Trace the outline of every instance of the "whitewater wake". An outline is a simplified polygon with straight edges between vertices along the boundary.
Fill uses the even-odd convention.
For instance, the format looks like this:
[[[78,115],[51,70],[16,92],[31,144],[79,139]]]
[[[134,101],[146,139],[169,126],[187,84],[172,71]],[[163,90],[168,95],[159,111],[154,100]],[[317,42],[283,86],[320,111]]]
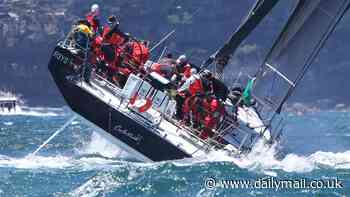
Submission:
[[[30,116],[43,117],[60,116],[65,114],[63,108],[59,108],[41,107],[32,107],[20,106],[16,106],[16,108],[15,110],[7,111],[7,109],[6,109],[3,111],[0,110],[0,115],[5,116]]]

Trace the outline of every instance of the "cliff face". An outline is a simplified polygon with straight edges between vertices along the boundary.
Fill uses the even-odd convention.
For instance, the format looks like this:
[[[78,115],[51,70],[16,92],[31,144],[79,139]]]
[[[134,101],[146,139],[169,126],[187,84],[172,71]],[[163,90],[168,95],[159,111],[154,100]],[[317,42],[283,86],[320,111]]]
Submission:
[[[5,0],[0,5],[0,71],[1,75],[0,84],[0,88],[4,88],[14,90],[14,92],[23,94],[29,101],[36,101],[40,102],[46,100],[50,102],[52,97],[57,93],[48,74],[46,65],[48,61],[50,52],[57,39],[63,36],[67,27],[66,23],[71,23],[76,16],[68,14],[68,8],[72,5],[67,1],[55,1],[54,5],[51,1],[39,1],[31,0],[27,1]],[[51,98],[47,98],[49,94]]]
[[[21,94],[32,104],[42,105],[63,104],[62,100],[47,70],[47,65],[51,52],[58,40],[63,38],[70,28],[72,23],[76,20],[83,17],[88,11],[91,4],[97,2],[101,5],[103,18],[111,14],[117,15],[121,21],[121,27],[124,31],[129,32],[136,37],[149,40],[154,44],[171,30],[176,29],[175,36],[165,44],[176,54],[183,53],[190,55],[193,61],[198,63],[207,57],[221,45],[238,25],[255,0],[217,0],[213,1],[207,0],[202,1],[190,0],[117,0],[98,0],[94,1],[82,0],[0,0],[0,89],[9,89]],[[256,31],[241,48],[234,61],[234,66],[226,71],[235,74],[239,66],[245,66],[244,71],[250,72],[255,69],[259,62],[263,59],[263,55],[271,45],[273,38],[279,30],[289,9],[280,5],[276,11],[264,21],[261,28]],[[344,75],[347,64],[343,45],[344,39],[339,42],[339,37],[345,37],[348,32],[346,27],[339,30],[337,39],[333,39],[330,47],[337,49],[336,61],[330,57],[323,58],[326,63],[337,65],[327,71],[341,79]],[[314,80],[318,80],[325,75],[318,69],[312,71]],[[316,95],[321,98],[329,96],[329,91],[325,94]],[[153,55],[157,56],[160,51],[156,51]],[[318,92],[317,88],[313,88],[313,92]],[[335,80],[334,85],[340,82]]]

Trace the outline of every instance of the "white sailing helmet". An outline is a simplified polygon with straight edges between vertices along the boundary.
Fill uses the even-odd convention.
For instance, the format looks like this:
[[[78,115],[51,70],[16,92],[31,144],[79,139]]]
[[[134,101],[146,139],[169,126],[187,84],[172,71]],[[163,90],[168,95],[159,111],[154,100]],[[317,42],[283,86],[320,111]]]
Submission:
[[[191,68],[190,73],[191,71],[191,75],[197,74],[197,69],[195,68]]]
[[[187,61],[187,57],[184,53],[183,55],[179,56],[177,60],[175,61],[179,64],[180,63],[183,63]]]
[[[91,7],[91,12],[99,14],[99,11],[100,9],[98,4],[93,4]]]

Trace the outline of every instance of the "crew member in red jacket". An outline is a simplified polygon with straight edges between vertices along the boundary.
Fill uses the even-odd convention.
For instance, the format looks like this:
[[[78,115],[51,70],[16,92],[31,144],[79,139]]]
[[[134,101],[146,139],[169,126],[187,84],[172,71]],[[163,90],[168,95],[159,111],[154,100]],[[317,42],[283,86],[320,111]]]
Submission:
[[[102,33],[102,29],[101,29],[99,17],[100,15],[100,9],[98,4],[93,4],[90,11],[86,16],[87,21],[88,21],[93,29],[94,33],[97,34],[97,33],[100,34]]]
[[[199,75],[198,76],[197,71],[194,67],[191,70],[191,75],[185,82],[178,90],[179,94],[186,98],[185,99],[183,106],[183,120],[188,126],[192,120],[192,122],[194,127],[198,127],[199,122],[200,118],[200,111],[198,107],[200,106],[201,101],[200,97],[204,94],[203,85]],[[191,115],[192,112],[192,117]]]
[[[123,45],[128,41],[129,37],[126,33],[122,32],[119,28],[119,25],[120,23],[116,16],[112,15],[108,17],[107,24],[104,26],[102,35],[103,39],[103,42],[112,44],[113,45],[120,48]]]
[[[212,99],[207,100],[207,102],[203,102],[203,108],[205,109],[206,113],[203,119],[203,127],[202,132],[200,136],[202,139],[206,139],[209,137],[213,137],[213,129],[217,129],[217,128],[219,124],[222,120],[225,113],[225,111],[224,107],[222,103],[219,99],[215,98],[210,98]]]

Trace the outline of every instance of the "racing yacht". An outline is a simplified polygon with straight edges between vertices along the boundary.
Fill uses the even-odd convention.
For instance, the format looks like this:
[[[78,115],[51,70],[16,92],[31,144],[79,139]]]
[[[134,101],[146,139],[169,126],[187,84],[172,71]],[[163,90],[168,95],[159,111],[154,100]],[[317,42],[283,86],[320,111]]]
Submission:
[[[274,143],[280,138],[282,131],[282,118],[278,119],[283,106],[307,70],[323,44],[346,11],[349,4],[349,0],[337,0],[331,3],[326,0],[313,1],[299,0],[286,25],[254,79],[254,84],[251,91],[256,104],[239,106],[227,100],[225,108],[237,108],[235,115],[225,114],[218,127],[212,130],[213,135],[205,140],[200,137],[201,131],[185,125],[173,118],[176,106],[176,102],[167,91],[171,84],[169,80],[154,72],[150,72],[147,76],[136,74],[130,74],[123,87],[117,86],[96,72],[89,73],[89,80],[84,79],[86,68],[96,67],[88,61],[89,47],[79,45],[70,36],[59,42],[53,52],[48,66],[52,76],[60,92],[71,109],[102,129],[98,131],[109,140],[142,161],[148,162],[170,160],[204,156],[211,152],[219,151],[233,157],[250,151],[258,140],[262,140],[268,143]],[[226,44],[201,65],[203,69],[212,65],[224,68],[237,47],[273,8],[278,0],[258,0],[241,25]],[[308,61],[302,62],[305,57],[296,56],[294,60],[300,65],[297,78],[292,78],[286,74],[291,73],[288,69],[294,69],[288,64],[284,64],[279,58],[299,50],[301,41],[309,44],[303,50]],[[264,89],[272,81],[282,99],[278,100],[271,96],[270,90]],[[305,40],[300,40],[300,34],[305,32],[314,34],[313,39]],[[316,29],[307,28],[319,17],[323,17]],[[141,112],[139,107],[150,101],[151,105],[149,109]],[[324,8],[334,15],[325,14],[320,11]],[[153,61],[149,61],[143,66],[148,67],[152,65]],[[289,66],[286,72],[280,69],[284,66]],[[269,79],[265,76],[271,76],[277,80]],[[134,102],[136,94],[138,99]],[[292,45],[296,43],[300,45]]]

